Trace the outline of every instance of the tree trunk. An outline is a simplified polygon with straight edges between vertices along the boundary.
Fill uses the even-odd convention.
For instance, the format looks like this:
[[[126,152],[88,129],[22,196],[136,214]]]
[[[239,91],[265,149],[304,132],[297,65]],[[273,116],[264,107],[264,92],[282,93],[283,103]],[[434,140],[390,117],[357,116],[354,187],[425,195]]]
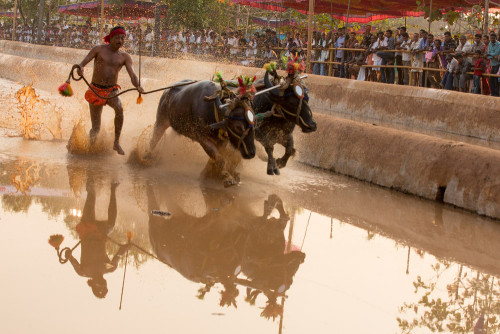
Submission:
[[[161,9],[160,4],[157,0],[156,2],[154,15],[155,17],[154,30],[154,34],[153,55],[155,56],[160,55],[160,51],[161,31]]]
[[[43,20],[43,13],[45,5],[45,0],[40,0],[39,10],[38,19],[37,38],[37,43],[40,44],[42,43],[42,38]]]
[[[19,2],[18,7],[19,5],[19,12],[23,21],[23,25],[26,25],[27,23],[27,18],[26,18],[22,9],[22,0],[18,0]]]
[[[46,20],[46,24],[48,28],[50,24],[50,13],[52,8],[52,4],[48,4],[47,7]]]

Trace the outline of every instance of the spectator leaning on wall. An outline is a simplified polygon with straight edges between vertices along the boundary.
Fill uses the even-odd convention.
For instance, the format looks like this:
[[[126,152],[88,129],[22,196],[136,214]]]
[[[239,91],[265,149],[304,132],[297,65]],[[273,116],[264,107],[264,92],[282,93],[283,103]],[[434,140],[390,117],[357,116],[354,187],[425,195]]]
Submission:
[[[490,61],[491,68],[490,73],[494,74],[498,73],[500,66],[500,44],[497,40],[497,35],[494,33],[490,33],[490,40],[487,51],[487,57]],[[494,77],[490,77],[489,82],[490,86],[491,96],[499,96],[499,84],[498,79],[500,78]]]

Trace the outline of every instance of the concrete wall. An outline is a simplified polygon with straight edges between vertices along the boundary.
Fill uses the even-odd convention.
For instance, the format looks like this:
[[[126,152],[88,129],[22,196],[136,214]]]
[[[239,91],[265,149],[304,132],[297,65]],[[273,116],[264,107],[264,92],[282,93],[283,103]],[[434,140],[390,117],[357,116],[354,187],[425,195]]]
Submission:
[[[303,162],[376,184],[433,200],[438,199],[453,205],[494,218],[500,218],[500,152],[489,149],[412,133],[345,120],[317,113],[346,112],[355,115],[388,122],[470,136],[500,140],[500,99],[438,90],[369,83],[325,77],[311,76],[307,81],[311,94],[311,102],[319,125],[316,133],[307,135],[297,134],[298,159]],[[66,79],[71,64],[79,62],[87,53],[82,50],[37,46],[0,40],[0,76],[8,79],[29,83],[36,77],[40,88],[51,90]],[[238,66],[195,61],[152,58],[144,57],[142,74],[146,89],[157,88],[181,79],[209,79],[216,70],[222,70],[227,79],[239,74],[263,75],[264,70]],[[157,98],[147,98],[144,104],[152,110],[156,110]],[[129,81],[125,73],[120,76],[120,83]],[[135,68],[138,60],[135,56]]]
[[[340,119],[325,115],[315,115],[317,122],[321,125],[314,134],[306,135],[296,132],[299,160],[308,164],[396,190],[433,200],[438,200],[491,217],[500,218],[500,151],[408,132]]]

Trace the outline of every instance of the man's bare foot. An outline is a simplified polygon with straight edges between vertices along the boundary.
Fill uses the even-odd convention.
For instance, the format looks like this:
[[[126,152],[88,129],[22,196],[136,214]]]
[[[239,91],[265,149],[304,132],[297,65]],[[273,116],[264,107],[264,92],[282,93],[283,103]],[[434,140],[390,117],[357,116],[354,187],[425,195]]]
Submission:
[[[95,143],[97,139],[98,131],[94,131],[92,128],[89,132],[90,145],[93,146],[94,146]]]
[[[113,150],[117,151],[118,154],[122,155],[126,154],[125,153],[118,142],[114,142],[113,149]]]

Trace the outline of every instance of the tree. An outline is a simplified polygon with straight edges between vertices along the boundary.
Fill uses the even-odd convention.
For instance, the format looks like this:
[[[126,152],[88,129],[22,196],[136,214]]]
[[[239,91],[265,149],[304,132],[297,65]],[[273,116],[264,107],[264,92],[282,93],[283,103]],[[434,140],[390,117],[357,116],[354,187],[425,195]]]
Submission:
[[[470,269],[460,265],[457,276],[450,282],[442,282],[444,272],[456,267],[445,261],[439,261],[431,266],[436,276],[426,281],[419,276],[413,284],[418,301],[404,304],[399,311],[404,316],[396,318],[403,333],[410,333],[416,328],[426,327],[432,331],[462,333],[472,331],[480,318],[484,319],[484,328],[488,332],[495,333],[500,330],[499,316],[500,312],[500,286],[497,279],[493,276]],[[447,296],[443,296],[442,289],[445,285]],[[411,320],[404,319],[407,315]]]

